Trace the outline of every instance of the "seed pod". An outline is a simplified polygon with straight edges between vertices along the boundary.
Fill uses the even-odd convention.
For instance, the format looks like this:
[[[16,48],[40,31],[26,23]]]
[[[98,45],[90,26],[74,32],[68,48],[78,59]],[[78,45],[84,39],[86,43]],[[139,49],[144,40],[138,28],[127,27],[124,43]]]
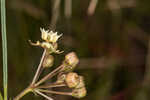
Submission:
[[[79,62],[79,60],[76,54],[74,53],[76,52],[72,52],[68,54],[65,56],[65,61],[69,66],[73,66],[73,67],[77,65]]]
[[[62,74],[58,76],[56,83],[63,83],[64,82],[66,78],[66,74]]]
[[[83,76],[79,76],[79,84],[74,88],[78,88],[76,89],[81,88],[85,87],[84,78]]]
[[[71,72],[67,74],[66,79],[67,80],[65,80],[67,85],[69,88],[73,88],[77,86],[79,83],[79,77],[77,73]]]
[[[60,70],[65,73],[72,72],[73,71],[75,67],[69,66],[68,67],[68,63],[67,65],[65,61],[63,63],[63,68]]]
[[[62,71],[65,72],[69,72],[73,71],[76,66],[79,62],[79,60],[74,52],[72,52],[70,53],[65,56],[65,60],[63,62],[64,67],[63,67]]]
[[[82,97],[86,96],[87,92],[85,87],[84,87],[77,89],[73,89],[72,94],[73,97],[80,98],[84,98]]]
[[[43,62],[43,66],[44,68],[49,67],[51,67],[52,66],[54,61],[54,57],[51,55],[47,55],[44,60]]]

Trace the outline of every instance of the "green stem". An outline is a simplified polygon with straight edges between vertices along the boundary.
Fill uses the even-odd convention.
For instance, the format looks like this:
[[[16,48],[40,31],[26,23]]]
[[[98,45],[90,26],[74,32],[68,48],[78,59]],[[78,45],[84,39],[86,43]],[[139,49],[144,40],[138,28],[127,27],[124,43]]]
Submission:
[[[4,100],[7,100],[7,82],[8,84],[7,80],[7,76],[8,78],[7,73],[8,75],[7,68],[7,45],[6,30],[6,11],[5,4],[5,0],[1,0],[1,23],[2,37],[2,41],[3,55],[3,79],[4,93]]]
[[[3,97],[0,91],[0,100],[3,100]]]

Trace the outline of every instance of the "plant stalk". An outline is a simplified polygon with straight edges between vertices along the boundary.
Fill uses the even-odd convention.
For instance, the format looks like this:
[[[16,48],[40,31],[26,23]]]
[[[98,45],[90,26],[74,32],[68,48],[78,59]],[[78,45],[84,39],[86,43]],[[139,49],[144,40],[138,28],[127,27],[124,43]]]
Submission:
[[[42,65],[46,54],[47,50],[45,49],[41,58],[40,62],[38,66],[38,68],[36,72],[32,82],[31,85],[32,85],[38,80],[39,76],[41,73],[43,69]]]
[[[7,87],[8,83],[8,78],[7,73],[8,75],[7,66],[7,44],[6,29],[6,13],[5,0],[1,0],[1,26],[2,40],[2,45],[3,51],[2,49],[3,53],[3,79],[4,93],[4,100],[7,100],[8,99],[7,94],[7,89],[8,85]]]
[[[0,91],[0,100],[3,100],[3,97]]]
[[[67,85],[65,84],[51,84],[47,85],[39,86],[36,88],[50,88],[59,87],[63,87]]]
[[[48,96],[37,90],[35,90],[35,92],[49,100],[54,100],[52,98]]]
[[[12,100],[19,100],[28,93],[32,91],[32,89],[33,88],[29,87],[27,88],[23,91],[17,96]]]
[[[60,71],[62,67],[63,69],[64,65],[60,65],[60,66],[51,72],[40,80],[35,84],[35,87],[39,85],[47,80],[51,78],[59,72],[59,69]]]
[[[68,92],[61,92],[48,90],[38,89],[38,90],[42,92],[54,94],[63,95],[67,95],[72,96],[72,93]]]

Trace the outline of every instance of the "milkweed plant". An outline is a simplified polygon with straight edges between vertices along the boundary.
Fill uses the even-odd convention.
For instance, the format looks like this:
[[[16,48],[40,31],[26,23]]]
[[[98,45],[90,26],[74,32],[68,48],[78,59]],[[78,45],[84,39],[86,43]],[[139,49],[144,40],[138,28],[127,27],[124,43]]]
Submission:
[[[74,72],[73,71],[79,62],[79,60],[75,52],[71,52],[66,55],[65,56],[60,66],[59,66],[55,69],[42,78],[40,80],[39,78],[43,70],[52,67],[54,62],[54,56],[51,54],[60,54],[64,52],[59,50],[58,49],[58,42],[57,44],[58,39],[62,36],[62,34],[58,35],[57,32],[50,31],[43,28],[40,28],[41,32],[41,37],[43,41],[38,41],[35,43],[33,43],[30,39],[29,42],[32,46],[35,46],[40,47],[44,49],[44,51],[39,64],[36,72],[30,85],[12,100],[19,100],[25,95],[30,92],[34,92],[33,93],[41,96],[49,100],[54,100],[49,96],[46,94],[52,94],[65,95],[72,96],[76,98],[81,98],[85,96],[86,94],[86,90],[83,76],[81,76]],[[54,91],[53,89],[50,88],[58,88],[61,87],[65,87],[67,88],[69,92],[58,91]],[[55,75],[57,78],[54,82],[50,82],[47,80],[51,80]]]

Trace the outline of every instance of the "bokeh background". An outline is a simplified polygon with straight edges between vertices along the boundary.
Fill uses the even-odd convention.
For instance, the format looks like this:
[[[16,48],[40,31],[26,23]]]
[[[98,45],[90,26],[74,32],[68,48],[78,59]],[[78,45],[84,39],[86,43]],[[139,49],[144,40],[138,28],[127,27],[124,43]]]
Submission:
[[[80,63],[74,71],[85,77],[85,81],[88,93],[86,97],[80,100],[150,100],[150,36],[150,0],[6,0],[7,14],[7,28],[8,50],[9,84],[9,97],[14,97],[24,89],[31,82],[43,51],[43,49],[36,47],[31,46],[28,41],[29,40],[35,41],[40,40],[41,35],[40,31],[40,27],[63,33],[63,37],[59,41],[59,49],[66,51],[60,55],[55,55],[55,63],[53,69],[48,69],[41,75],[44,75],[50,71],[60,65],[66,54],[72,51],[76,52],[80,59]],[[21,100],[46,100],[39,96],[35,96],[32,94],[28,94]],[[66,96],[54,95],[50,95],[56,100],[78,100],[75,98]],[[2,90],[2,50],[0,53],[1,57],[0,64],[0,90]]]

